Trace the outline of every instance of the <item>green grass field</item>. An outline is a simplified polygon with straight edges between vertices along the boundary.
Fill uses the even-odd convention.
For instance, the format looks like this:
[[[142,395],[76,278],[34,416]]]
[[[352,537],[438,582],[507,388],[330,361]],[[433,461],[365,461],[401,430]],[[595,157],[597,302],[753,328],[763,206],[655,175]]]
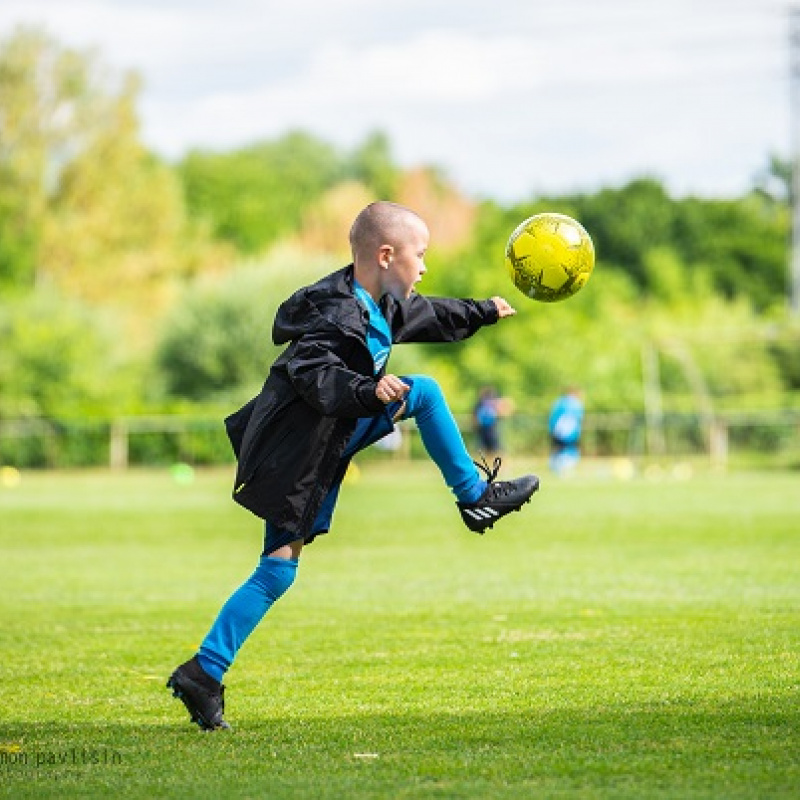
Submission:
[[[0,679],[0,793],[10,797],[523,798],[796,798],[800,796],[800,477],[785,472],[619,482],[591,470],[568,482],[546,477],[535,501],[482,538],[463,529],[445,489],[428,463],[395,464],[370,462],[343,494],[333,533],[306,549],[296,584],[247,643],[226,682],[230,733],[203,734],[163,686],[172,667],[192,654],[224,599],[250,572],[260,551],[260,523],[228,500],[231,470],[200,472],[192,484],[176,483],[168,472],[25,474],[20,486],[0,488],[0,544],[2,548]]]

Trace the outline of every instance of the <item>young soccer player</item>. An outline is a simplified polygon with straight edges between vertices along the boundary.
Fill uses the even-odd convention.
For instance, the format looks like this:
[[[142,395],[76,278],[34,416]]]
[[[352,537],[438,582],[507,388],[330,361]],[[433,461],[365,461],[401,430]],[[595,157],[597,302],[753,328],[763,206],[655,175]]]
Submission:
[[[499,396],[497,390],[490,385],[481,389],[473,410],[473,420],[479,446],[489,457],[501,455],[500,418],[509,415],[513,409],[513,401],[509,398]]]
[[[548,431],[550,435],[551,450],[550,457],[550,467],[553,472],[559,475],[567,475],[577,467],[580,459],[580,443],[584,414],[584,408],[581,389],[575,387],[569,387],[557,398],[552,407],[548,419]]]
[[[238,461],[233,498],[265,521],[265,541],[259,564],[248,580],[227,600],[194,657],[174,670],[167,685],[186,707],[193,721],[206,730],[226,728],[222,679],[246,639],[271,607],[293,584],[302,547],[329,530],[342,479],[353,455],[389,433],[398,419],[414,418],[426,449],[452,491],[463,520],[470,530],[481,533],[511,511],[519,510],[539,487],[538,477],[530,474],[508,482],[497,481],[499,458],[491,469],[472,461],[438,384],[426,375],[395,376],[385,370],[392,345],[405,342],[454,342],[470,336],[483,326],[514,315],[514,309],[501,297],[481,301],[423,297],[413,290],[426,271],[424,259],[429,239],[428,227],[416,213],[392,202],[376,202],[366,207],[356,218],[349,235],[354,263],[297,292],[279,307],[272,332],[275,343],[289,345],[273,364],[261,393],[225,421]]]

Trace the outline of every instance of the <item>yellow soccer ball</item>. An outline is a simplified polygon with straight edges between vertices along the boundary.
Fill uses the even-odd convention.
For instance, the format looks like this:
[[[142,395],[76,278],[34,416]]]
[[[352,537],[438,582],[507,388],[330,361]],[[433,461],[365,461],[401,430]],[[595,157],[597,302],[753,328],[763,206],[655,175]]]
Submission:
[[[510,236],[506,247],[505,264],[516,287],[529,298],[543,302],[554,302],[566,299],[574,295],[585,285],[592,273],[595,261],[594,247],[590,236],[580,223],[566,215],[555,213],[542,213],[533,216],[521,223]]]

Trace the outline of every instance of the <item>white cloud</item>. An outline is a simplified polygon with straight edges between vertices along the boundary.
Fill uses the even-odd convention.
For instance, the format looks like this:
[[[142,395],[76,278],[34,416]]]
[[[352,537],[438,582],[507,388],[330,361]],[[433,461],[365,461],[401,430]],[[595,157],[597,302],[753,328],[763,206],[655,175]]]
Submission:
[[[375,5],[374,0],[292,0],[231,0],[226,4],[204,0],[72,0],[5,0],[0,6],[0,36],[21,21],[40,21],[67,44],[100,45],[106,61],[120,68],[137,68],[146,78],[142,107],[146,140],[163,153],[177,156],[190,146],[231,147],[302,126],[340,145],[352,145],[373,128],[386,130],[401,160],[442,164],[468,189],[511,198],[540,188],[588,187],[645,172],[661,175],[679,190],[720,193],[742,190],[770,151],[786,152],[788,136],[786,20],[781,0],[563,0],[558,3],[535,0],[464,0],[456,7],[442,0],[407,0],[402,4]]]

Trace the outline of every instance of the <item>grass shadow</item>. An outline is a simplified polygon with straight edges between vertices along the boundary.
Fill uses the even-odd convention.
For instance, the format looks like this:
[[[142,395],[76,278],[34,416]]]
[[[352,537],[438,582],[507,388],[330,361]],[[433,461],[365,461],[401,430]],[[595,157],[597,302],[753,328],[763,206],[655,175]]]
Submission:
[[[518,713],[449,713],[440,710],[427,714],[398,715],[345,712],[335,717],[233,718],[234,731],[206,734],[187,722],[144,725],[106,723],[4,722],[0,736],[2,795],[17,797],[75,796],[176,797],[365,798],[578,796],[587,797],[795,797],[800,780],[800,708],[788,698],[781,704],[773,698],[768,709],[734,703],[709,710],[668,704],[633,711],[564,709]]]

